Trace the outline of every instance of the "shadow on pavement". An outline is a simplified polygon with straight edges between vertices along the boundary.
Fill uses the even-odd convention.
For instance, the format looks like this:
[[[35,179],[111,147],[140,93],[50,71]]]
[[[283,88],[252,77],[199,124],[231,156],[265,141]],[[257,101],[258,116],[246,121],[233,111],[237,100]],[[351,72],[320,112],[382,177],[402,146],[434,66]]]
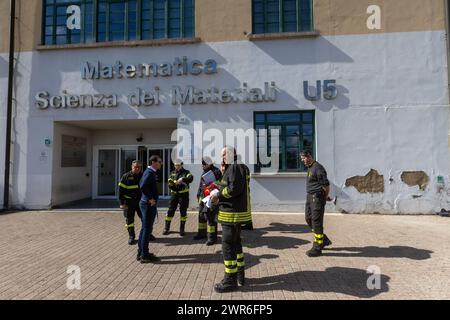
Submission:
[[[348,247],[334,248],[332,247],[322,253],[324,256],[343,257],[368,257],[391,258],[406,258],[414,260],[423,260],[430,259],[433,252],[428,250],[415,248],[406,246],[393,246],[384,248],[380,247],[372,246],[365,247]]]
[[[247,236],[243,238],[243,246],[250,248],[261,248],[265,247],[276,250],[291,249],[299,248],[301,246],[307,244],[311,242],[305,240],[292,237],[284,236],[264,236],[261,234],[256,233],[251,236]]]
[[[214,254],[195,254],[179,256],[159,256],[162,260],[156,264],[161,265],[193,264],[197,263],[201,264],[216,263],[223,263],[223,257],[221,251],[218,251]],[[255,255],[248,253],[244,253],[244,255],[246,268],[250,268],[260,264],[262,259],[275,259],[280,256],[272,254]]]
[[[390,290],[388,284],[390,277],[382,274],[378,275],[369,274],[364,270],[352,268],[336,267],[332,267],[322,271],[301,271],[280,275],[271,276],[259,278],[247,278],[247,284],[239,289],[244,292],[249,291],[256,292],[261,291],[282,290],[294,292],[301,292],[305,291],[312,292],[332,292],[345,294],[361,298],[371,298]],[[377,283],[371,280],[373,276],[379,276],[379,289],[369,289],[368,284]]]
[[[250,234],[243,235],[242,239],[242,243],[244,248],[258,248],[267,247],[271,249],[280,250],[294,248],[310,243],[310,242],[305,240],[291,237],[283,236],[262,236],[262,234],[254,233],[256,231],[250,231],[255,234],[249,235]],[[190,245],[195,244],[204,244],[206,241],[206,239],[198,240],[193,240],[194,233],[188,234],[184,237],[170,237],[158,236],[155,243],[161,243],[170,246]],[[221,238],[220,235],[216,243],[221,246]]]
[[[299,248],[301,246],[310,243],[310,241],[288,236],[287,233],[303,233],[310,232],[308,225],[273,223],[272,223],[269,227],[263,228],[256,228],[252,230],[246,230],[242,231],[242,238],[243,246],[249,248],[254,248],[265,247],[276,250],[291,249]],[[168,246],[191,245],[206,242],[206,239],[202,240],[193,240],[193,237],[197,232],[186,232],[184,237],[177,236],[177,237],[158,236],[156,242],[168,245]],[[270,232],[281,232],[287,234],[280,236],[266,236]],[[178,234],[178,229],[176,228],[169,234]],[[220,245],[221,241],[220,236],[217,243]],[[221,233],[219,230],[219,236]]]
[[[299,234],[306,233],[310,233],[311,231],[310,227],[308,225],[304,224],[285,224],[276,222],[272,222],[268,227],[255,229],[264,232],[271,232],[292,233]]]
[[[246,230],[242,232],[243,236],[243,246],[251,248],[264,247],[266,246],[271,249],[279,250],[295,248],[310,243],[310,242],[305,240],[287,236],[288,235],[276,236],[264,236],[272,232],[280,232],[284,234],[292,233],[293,234],[301,234],[310,232],[308,225],[298,224],[293,224],[271,223],[268,227],[262,228],[256,228],[250,232]]]
[[[194,240],[193,238],[196,234],[196,232],[186,232],[184,236],[180,236],[178,230],[173,230],[175,231],[170,231],[170,235],[174,234],[177,236],[173,237],[162,235],[158,235],[156,240],[155,243],[159,243],[164,244],[168,246],[191,245],[196,244],[204,244],[207,240],[206,238],[198,240]],[[221,245],[221,239],[219,235],[217,242],[217,244]]]

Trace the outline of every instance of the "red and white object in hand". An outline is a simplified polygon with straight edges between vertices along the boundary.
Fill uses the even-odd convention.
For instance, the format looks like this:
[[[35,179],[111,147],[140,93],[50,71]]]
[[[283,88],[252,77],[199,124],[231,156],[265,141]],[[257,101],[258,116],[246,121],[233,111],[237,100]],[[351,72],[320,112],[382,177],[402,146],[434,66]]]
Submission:
[[[219,186],[213,183],[210,184],[204,187],[203,192],[204,197],[202,200],[202,201],[205,205],[207,208],[211,208],[212,204],[212,198],[219,195]]]

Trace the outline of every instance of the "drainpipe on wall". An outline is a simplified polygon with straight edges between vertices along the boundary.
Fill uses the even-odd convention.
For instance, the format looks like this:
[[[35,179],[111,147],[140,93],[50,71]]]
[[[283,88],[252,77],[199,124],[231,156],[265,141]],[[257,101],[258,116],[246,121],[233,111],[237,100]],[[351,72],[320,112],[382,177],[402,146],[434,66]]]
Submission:
[[[10,173],[10,162],[11,154],[10,156],[11,146],[11,131],[12,113],[13,91],[14,63],[14,55],[15,47],[14,49],[15,31],[15,10],[16,0],[10,0],[10,32],[9,37],[10,41],[9,46],[9,62],[8,85],[7,107],[6,128],[6,134],[5,157],[4,187],[4,193],[3,210],[9,210],[9,195]]]
[[[445,19],[446,31],[446,36],[447,58],[447,69],[448,77],[447,90],[447,95],[450,100],[450,0],[444,0]],[[448,137],[448,146],[450,152],[450,132],[449,130]],[[448,120],[450,124],[450,116]],[[450,163],[449,165],[449,171],[450,169]]]
[[[444,11],[445,19],[446,33],[446,37],[447,57],[447,61],[448,81],[448,87],[450,90],[450,19],[450,1],[448,0],[444,0],[444,7],[445,13]]]

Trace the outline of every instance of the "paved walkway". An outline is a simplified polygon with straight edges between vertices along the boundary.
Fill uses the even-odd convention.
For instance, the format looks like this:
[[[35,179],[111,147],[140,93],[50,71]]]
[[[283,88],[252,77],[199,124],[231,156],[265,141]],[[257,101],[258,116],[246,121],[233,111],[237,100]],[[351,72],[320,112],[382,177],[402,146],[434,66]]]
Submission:
[[[156,227],[157,243],[151,243],[152,250],[163,259],[160,263],[143,265],[135,260],[136,247],[128,246],[124,222],[120,212],[85,212],[35,211],[0,215],[0,299],[367,299],[450,299],[450,219],[437,216],[380,216],[327,214],[326,219],[326,231],[335,244],[319,258],[307,258],[304,253],[311,245],[311,239],[302,214],[254,214],[255,231],[243,231],[247,268],[248,284],[239,291],[222,295],[214,293],[212,285],[223,277],[223,270],[220,244],[209,247],[192,240],[196,226],[195,212],[189,214],[186,237],[182,238],[175,232],[165,237],[161,235],[163,224],[163,211]],[[68,276],[67,268],[72,265],[79,266],[81,274],[81,290],[68,290],[67,285]],[[379,289],[370,290],[367,286],[368,266],[377,266],[381,272]],[[173,225],[178,231],[178,213]],[[377,284],[376,274],[368,283]]]

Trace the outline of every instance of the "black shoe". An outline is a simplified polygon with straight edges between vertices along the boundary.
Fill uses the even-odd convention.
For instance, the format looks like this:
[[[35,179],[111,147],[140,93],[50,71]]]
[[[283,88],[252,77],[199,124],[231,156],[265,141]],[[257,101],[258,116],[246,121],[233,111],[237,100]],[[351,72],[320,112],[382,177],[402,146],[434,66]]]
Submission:
[[[324,236],[324,241],[323,239],[322,249],[328,246],[331,246],[332,245],[332,241],[325,235]]]
[[[141,259],[141,254],[142,253],[138,252],[136,258],[137,261],[140,261]]]
[[[170,227],[171,223],[170,221],[165,221],[165,227],[163,233],[163,235],[169,235],[170,231]]]
[[[184,236],[185,234],[185,226],[186,222],[182,221],[181,220],[180,227],[180,236]]]
[[[193,238],[193,240],[198,240],[205,239],[206,237],[206,235],[201,233],[197,233]]]
[[[149,236],[149,241],[155,241],[156,240],[155,235],[154,237],[151,233]]]
[[[227,277],[220,282],[220,283],[215,284],[214,289],[217,293],[223,293],[227,292],[236,291],[238,288],[236,274],[227,279]]]
[[[245,224],[241,226],[241,230],[252,230],[254,229],[253,226],[252,222]]]
[[[243,270],[239,271],[238,270],[237,276],[237,280],[239,285],[244,286],[245,284],[245,271]]]
[[[135,245],[137,242],[134,237],[130,237],[128,241],[128,245]]]
[[[306,254],[307,256],[312,257],[318,257],[322,255],[322,251],[319,249],[315,247],[313,247],[313,248],[307,251]]]
[[[208,235],[208,239],[206,243],[205,242],[206,246],[210,246],[216,244],[217,240],[217,236],[214,234],[210,235],[209,233]]]
[[[160,260],[161,259],[157,257],[153,254],[148,254],[150,255],[141,256],[140,262],[144,264],[145,263],[159,262]]]
[[[180,233],[179,231],[180,236],[184,236],[185,234],[185,233],[184,229],[180,229]]]

